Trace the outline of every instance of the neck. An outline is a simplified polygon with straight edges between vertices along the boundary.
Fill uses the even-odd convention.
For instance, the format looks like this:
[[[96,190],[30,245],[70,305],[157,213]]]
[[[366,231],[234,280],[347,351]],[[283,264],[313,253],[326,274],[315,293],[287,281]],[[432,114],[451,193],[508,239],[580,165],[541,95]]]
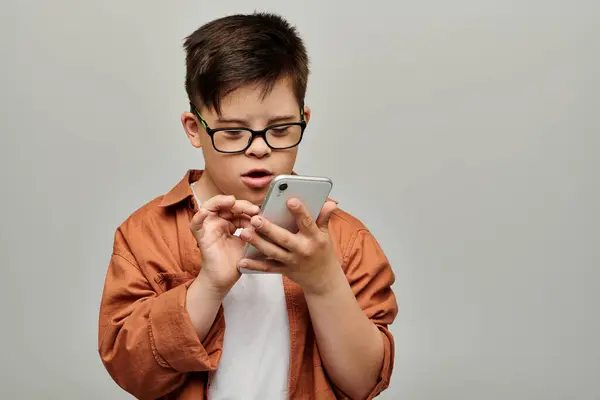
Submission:
[[[217,187],[212,178],[209,172],[205,170],[202,174],[200,178],[194,186],[194,191],[200,202],[204,202],[209,199],[219,194],[223,194],[221,190]]]

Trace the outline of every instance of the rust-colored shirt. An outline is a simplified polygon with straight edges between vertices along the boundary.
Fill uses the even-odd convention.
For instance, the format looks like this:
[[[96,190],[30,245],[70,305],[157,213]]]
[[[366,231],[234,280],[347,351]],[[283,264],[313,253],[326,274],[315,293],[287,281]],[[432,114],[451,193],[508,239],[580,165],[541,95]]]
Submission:
[[[189,184],[200,178],[202,171],[191,170],[169,193],[150,202],[131,215],[116,231],[112,255],[106,277],[99,318],[99,353],[106,368],[112,377],[122,388],[140,399],[206,399],[209,371],[217,370],[222,350],[225,325],[222,306],[205,340],[200,342],[185,307],[187,289],[201,268],[201,255],[189,227],[190,219],[197,210]],[[391,287],[395,276],[386,257],[375,239],[359,220],[338,208],[330,220],[330,233],[343,269],[360,306],[381,332],[385,346],[384,361],[379,380],[369,397],[373,398],[389,385],[394,359],[394,341],[387,328],[397,316],[397,303]],[[321,361],[305,300],[301,288],[290,280],[283,278],[290,330],[290,365],[288,385],[290,399],[326,399],[347,398],[328,378]]]

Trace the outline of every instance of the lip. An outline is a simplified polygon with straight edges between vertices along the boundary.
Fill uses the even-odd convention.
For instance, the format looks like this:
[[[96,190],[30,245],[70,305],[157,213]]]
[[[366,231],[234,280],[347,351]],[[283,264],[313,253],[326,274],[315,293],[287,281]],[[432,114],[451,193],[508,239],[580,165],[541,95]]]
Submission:
[[[264,169],[252,169],[241,176],[241,179],[244,184],[250,188],[259,189],[267,187],[275,177],[271,171]],[[252,177],[248,175],[255,172],[262,172],[268,175],[260,177]]]

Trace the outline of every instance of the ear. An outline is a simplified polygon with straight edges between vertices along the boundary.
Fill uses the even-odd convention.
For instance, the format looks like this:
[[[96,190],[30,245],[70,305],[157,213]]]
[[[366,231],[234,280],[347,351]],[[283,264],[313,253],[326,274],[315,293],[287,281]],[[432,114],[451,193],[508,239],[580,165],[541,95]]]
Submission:
[[[193,147],[200,148],[202,147],[201,140],[201,132],[202,128],[201,125],[194,114],[190,112],[184,112],[181,116],[181,122],[188,138]]]
[[[307,125],[311,117],[311,110],[308,106],[304,106],[304,115]]]

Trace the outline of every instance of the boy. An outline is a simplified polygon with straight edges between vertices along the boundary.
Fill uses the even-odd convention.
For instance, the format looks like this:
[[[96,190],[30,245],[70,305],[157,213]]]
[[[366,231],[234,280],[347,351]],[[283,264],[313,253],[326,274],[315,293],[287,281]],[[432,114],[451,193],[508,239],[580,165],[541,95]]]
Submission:
[[[205,171],[190,171],[171,191],[147,204],[129,217],[117,230],[101,304],[99,326],[99,353],[110,375],[124,389],[140,399],[296,399],[373,398],[388,386],[394,359],[393,339],[387,327],[396,317],[397,305],[391,286],[395,279],[387,259],[371,234],[357,219],[338,209],[335,202],[328,200],[315,222],[296,198],[288,202],[289,210],[297,219],[300,231],[294,235],[257,215],[270,181],[279,174],[291,174],[299,146],[312,112],[303,103],[308,77],[308,58],[302,41],[288,22],[273,14],[258,13],[221,18],[204,25],[186,39],[187,65],[186,86],[191,108],[180,117],[191,144],[203,150]],[[250,243],[271,259],[261,262],[242,259],[245,243]],[[269,273],[240,275],[239,266]]]

